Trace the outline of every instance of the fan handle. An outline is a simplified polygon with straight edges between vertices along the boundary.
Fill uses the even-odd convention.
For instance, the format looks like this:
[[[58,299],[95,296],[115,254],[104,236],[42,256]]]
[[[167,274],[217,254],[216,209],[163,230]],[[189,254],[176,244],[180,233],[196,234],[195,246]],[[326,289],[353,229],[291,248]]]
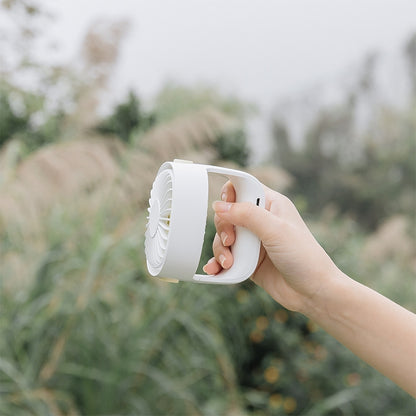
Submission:
[[[247,229],[240,226],[235,227],[236,238],[234,243],[231,247],[234,260],[233,264],[231,268],[223,271],[216,275],[209,275],[195,274],[192,280],[199,283],[212,284],[235,284],[243,281],[249,278],[253,273],[257,267],[260,249],[260,241],[257,236]],[[236,194],[236,202],[250,202],[264,208],[265,206],[265,195],[263,185],[253,176],[245,172],[233,169],[207,165],[205,166],[207,173],[214,173],[222,175],[228,178],[234,187]]]

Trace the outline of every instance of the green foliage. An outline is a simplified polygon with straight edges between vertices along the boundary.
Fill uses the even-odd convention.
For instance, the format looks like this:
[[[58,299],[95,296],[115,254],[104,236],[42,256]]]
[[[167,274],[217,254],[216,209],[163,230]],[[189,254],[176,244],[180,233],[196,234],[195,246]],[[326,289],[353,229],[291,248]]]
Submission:
[[[2,89],[0,89],[0,147],[6,143],[13,135],[17,133],[25,130],[28,126],[29,121],[27,115],[25,114],[20,115],[13,112],[8,98],[8,94]]]
[[[377,146],[367,145],[365,149],[365,159],[360,163],[355,165],[349,173],[340,178],[338,191],[334,190],[334,195],[341,212],[352,213],[361,223],[373,228],[379,225],[381,221],[390,216],[401,213],[411,216],[414,209],[416,186],[416,166],[413,159],[416,154],[416,142],[414,132],[409,134],[401,136],[397,141],[385,146]],[[407,125],[404,121],[402,125]]]
[[[405,46],[405,52],[407,59],[408,66],[411,83],[411,84],[413,91],[413,97],[416,98],[416,31],[409,39]]]
[[[216,326],[216,306],[221,300],[214,287],[201,298],[194,285],[172,286],[149,279],[143,269],[142,234],[139,224],[135,224],[121,240],[116,240],[117,217],[104,209],[93,221],[64,213],[55,213],[49,220],[51,246],[39,261],[31,279],[32,283],[17,292],[7,291],[7,277],[2,270],[0,297],[2,308],[0,327],[2,334],[0,342],[0,413],[4,415],[73,413],[86,414],[213,414],[226,413],[229,406],[238,406],[238,396],[231,363],[225,343]],[[2,258],[21,248],[2,238]]]
[[[112,200],[103,198],[97,210],[84,210],[75,203],[54,207],[32,233],[6,224],[0,233],[0,415],[91,414],[195,415],[246,414],[261,416],[290,414],[323,415],[379,415],[412,414],[415,402],[391,382],[366,365],[305,317],[286,311],[251,282],[229,287],[187,284],[169,285],[147,276],[143,251],[144,212],[138,206],[133,218]],[[341,106],[318,112],[305,137],[305,146],[298,151],[293,148],[290,135],[283,122],[276,125],[277,159],[295,178],[293,193],[295,201],[314,219],[314,234],[344,271],[399,302],[411,303],[414,274],[407,263],[392,258],[379,264],[364,262],[360,257],[369,228],[376,226],[384,216],[402,212],[412,215],[415,181],[415,111],[385,113],[369,128],[358,158],[351,140],[355,101],[352,93]],[[188,88],[169,85],[157,98],[151,115],[142,111],[138,97],[133,93],[96,127],[101,134],[115,134],[128,143],[133,132],[204,107],[217,108],[237,121],[228,134],[219,136],[212,146],[218,157],[246,166],[248,158],[244,121],[252,109],[233,97],[224,97],[211,88]],[[0,88],[0,146],[16,136],[31,150],[62,138],[68,114],[63,110],[45,111],[45,95],[16,90],[6,84]],[[202,263],[212,256],[211,243],[216,231],[213,223],[208,221]],[[337,216],[328,219],[323,213],[328,205],[336,206]],[[13,92],[21,102],[19,112],[12,106]],[[25,1],[8,1],[12,5],[31,5]],[[86,196],[78,193],[73,201],[81,202]],[[414,56],[413,41],[408,48],[409,56]],[[343,215],[355,216],[365,227]]]
[[[202,87],[192,88],[171,84],[169,84],[160,92],[156,100],[154,110],[157,120],[166,121],[191,111],[211,107],[219,109],[225,114],[230,116],[230,130],[225,134],[219,134],[214,143],[214,146],[219,160],[227,160],[232,161],[243,167],[247,166],[249,157],[249,153],[245,123],[247,118],[254,112],[254,107],[243,102],[235,97],[221,95],[215,88],[209,87]]]
[[[348,99],[344,106],[323,110],[318,113],[305,134],[303,146],[297,150],[293,149],[288,129],[282,121],[276,121],[274,127],[274,135],[276,147],[274,156],[279,165],[288,171],[295,179],[291,192],[294,197],[300,196],[306,200],[308,212],[312,214],[319,214],[324,207],[331,203],[339,212],[353,217],[363,226],[370,230],[374,229],[385,219],[392,215],[401,213],[411,216],[414,209],[416,182],[416,166],[414,162],[416,153],[415,116],[412,108],[403,112],[381,107],[378,116],[370,122],[366,132],[354,138],[354,104]]]
[[[90,219],[71,207],[52,212],[46,223],[48,248],[35,262],[36,266],[28,276],[29,284],[11,292],[8,286],[12,277],[4,266],[0,272],[0,332],[0,413],[5,415],[24,414],[190,414],[213,415],[232,413],[262,415],[306,414],[350,414],[355,415],[410,414],[414,401],[393,384],[363,363],[307,319],[280,307],[266,293],[251,282],[236,286],[202,286],[183,283],[172,285],[148,278],[144,267],[142,221],[138,219],[119,230],[123,216],[119,211],[103,207]],[[350,239],[355,233],[348,224],[334,224],[333,233],[319,236],[335,247],[332,255],[352,272],[355,266],[353,258],[362,246],[362,240]],[[10,255],[31,253],[23,241],[11,231],[0,239],[0,260],[4,265]],[[334,236],[339,245],[331,243],[327,236]],[[209,224],[207,232],[211,238],[214,228]],[[39,256],[33,250],[31,256]]]
[[[216,88],[212,87],[199,85],[194,87],[183,86],[170,83],[163,88],[156,98],[155,103],[155,110],[157,119],[161,121],[167,121],[173,118],[186,113],[207,107],[212,107],[220,110],[238,120],[242,121],[252,114],[255,110],[254,106],[246,103],[235,97],[231,96],[227,96],[220,94]]]
[[[242,404],[249,414],[266,415],[306,414],[311,416],[328,414],[373,415],[383,414],[388,415],[411,413],[414,405],[413,399],[387,379],[363,362],[307,318],[286,310],[277,304],[262,290],[249,281],[237,286],[218,288],[218,296],[226,295],[217,311],[217,327],[227,342],[228,355],[232,358],[241,395]],[[345,272],[403,305],[411,305],[413,301],[413,274],[405,264],[390,261],[388,267],[366,262],[361,255],[366,239],[366,233],[356,222],[342,217],[322,217],[311,223],[314,234],[336,262]],[[215,234],[215,228],[213,222],[208,222],[201,264],[205,263],[212,255],[211,242]]]
[[[126,100],[126,101],[119,104],[115,107],[111,115],[100,122],[96,128],[98,132],[104,135],[115,135],[125,142],[129,142],[130,140],[131,133],[137,129],[144,131],[154,125],[156,121],[154,113],[147,114],[142,111],[139,99],[133,91],[130,91]]]
[[[231,130],[228,134],[223,135],[219,135],[216,140],[215,145],[219,159],[232,161],[238,164],[239,166],[246,167],[248,163],[249,153],[245,131],[241,129]]]
[[[224,303],[220,312],[223,316],[222,329],[225,337],[230,340],[228,347],[233,358],[245,406],[249,412],[258,415],[310,414],[311,415],[336,414],[369,415],[406,413],[411,412],[413,400],[396,386],[361,361],[331,337],[306,318],[298,314],[292,313],[277,305],[260,289],[253,287],[253,283],[247,283],[239,287],[232,288],[230,294],[235,300],[236,304]],[[374,395],[380,399],[376,402],[367,400]]]
[[[28,93],[12,87],[6,84],[0,85],[0,148],[13,138],[18,138],[24,146],[28,153],[42,146],[59,140],[62,134],[65,117],[64,112],[58,109],[49,113],[45,112],[43,108],[45,104],[45,98],[32,93]],[[12,100],[16,101],[16,108],[13,107]]]

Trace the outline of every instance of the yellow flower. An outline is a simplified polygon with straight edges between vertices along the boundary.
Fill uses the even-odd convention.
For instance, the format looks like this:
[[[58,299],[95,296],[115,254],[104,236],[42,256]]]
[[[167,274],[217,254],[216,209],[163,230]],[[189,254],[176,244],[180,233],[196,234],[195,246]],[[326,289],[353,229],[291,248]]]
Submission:
[[[314,322],[310,320],[308,320],[307,325],[308,330],[312,333],[317,331],[319,328],[319,326]]]
[[[256,320],[256,326],[258,330],[263,331],[267,328],[269,324],[268,319],[264,316],[259,316]]]
[[[288,319],[288,313],[284,309],[280,309],[274,313],[274,318],[277,322],[281,323],[285,323]]]
[[[355,386],[361,383],[361,378],[360,374],[356,373],[351,373],[347,375],[346,380],[348,385],[351,386]]]
[[[279,371],[277,367],[271,366],[266,369],[264,373],[264,377],[267,382],[271,384],[276,382],[279,378]]]
[[[255,343],[259,343],[263,341],[264,337],[263,333],[261,331],[257,330],[253,330],[250,334],[250,340]]]
[[[276,394],[272,394],[269,398],[269,406],[272,408],[276,409],[282,405],[282,398],[281,394],[280,394],[274,393]]]
[[[297,407],[297,405],[296,400],[292,397],[288,397],[284,399],[283,403],[283,407],[286,413],[290,413],[294,412]]]
[[[242,289],[240,289],[236,294],[237,301],[240,303],[245,303],[247,301],[248,297],[249,296],[247,291]]]

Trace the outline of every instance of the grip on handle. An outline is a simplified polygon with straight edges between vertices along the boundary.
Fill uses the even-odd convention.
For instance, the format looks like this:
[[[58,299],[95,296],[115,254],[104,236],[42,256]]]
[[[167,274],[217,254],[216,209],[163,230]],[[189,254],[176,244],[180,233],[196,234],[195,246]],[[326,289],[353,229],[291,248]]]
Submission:
[[[260,248],[260,241],[257,236],[247,229],[239,226],[235,226],[236,237],[235,242],[231,247],[234,260],[233,264],[231,268],[223,271],[216,275],[206,275],[196,274],[193,278],[195,282],[212,284],[234,284],[244,281],[252,275],[257,265]],[[225,176],[230,180],[234,187],[236,192],[236,202],[250,202],[264,208],[265,204],[265,196],[262,184],[254,177],[246,172],[225,168],[213,166],[207,166],[207,172],[220,174]]]

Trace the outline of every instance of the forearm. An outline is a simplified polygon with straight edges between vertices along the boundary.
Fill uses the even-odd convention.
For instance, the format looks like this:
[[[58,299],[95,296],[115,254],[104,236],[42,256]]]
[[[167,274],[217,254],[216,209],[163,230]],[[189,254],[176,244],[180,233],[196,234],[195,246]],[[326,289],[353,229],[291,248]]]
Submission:
[[[303,312],[358,356],[414,396],[416,396],[416,315],[401,307],[378,293],[340,273],[338,277],[315,297],[307,306]]]
[[[282,195],[266,188],[266,210],[250,203],[215,202],[214,209],[218,220],[216,224],[218,237],[228,229],[224,224],[245,227],[257,235],[262,242],[262,249],[258,266],[251,279],[262,287],[279,303],[291,310],[296,310],[308,316],[357,355],[416,397],[416,316],[378,293],[354,281],[339,271],[311,234],[292,202]],[[219,237],[214,242],[214,253],[216,262],[207,265],[207,272],[218,273],[224,266],[220,256],[228,256],[232,261],[232,254]],[[228,201],[235,201],[235,195],[229,195],[222,199]]]

